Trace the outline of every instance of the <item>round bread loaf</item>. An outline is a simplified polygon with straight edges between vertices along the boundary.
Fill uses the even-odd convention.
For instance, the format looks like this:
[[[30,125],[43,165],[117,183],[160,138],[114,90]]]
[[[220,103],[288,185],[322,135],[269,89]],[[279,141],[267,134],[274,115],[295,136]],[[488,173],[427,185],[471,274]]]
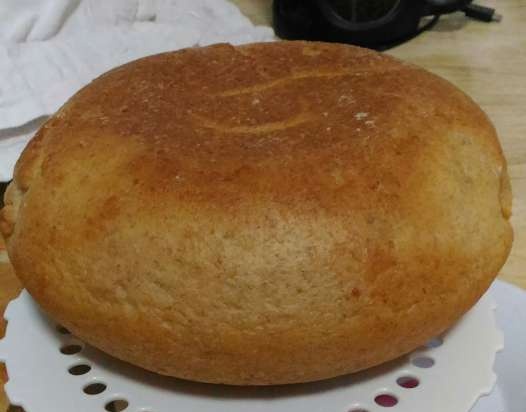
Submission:
[[[158,373],[204,382],[246,385],[280,384],[318,380],[365,369],[407,353],[450,327],[481,297],[503,264],[513,243],[510,221],[511,196],[505,161],[494,129],[482,110],[468,97],[446,81],[419,68],[378,53],[344,45],[297,42],[280,42],[242,46],[218,45],[151,56],[114,69],[80,91],[42,127],[22,155],[5,198],[1,227],[14,268],[30,293],[50,316],[87,342],[119,358]]]

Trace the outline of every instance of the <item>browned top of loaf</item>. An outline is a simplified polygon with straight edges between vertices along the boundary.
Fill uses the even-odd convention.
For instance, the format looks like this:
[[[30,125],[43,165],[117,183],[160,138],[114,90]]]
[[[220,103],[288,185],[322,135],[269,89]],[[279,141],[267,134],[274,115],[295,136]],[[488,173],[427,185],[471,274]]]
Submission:
[[[74,97],[45,128],[54,130],[46,142],[48,178],[65,179],[64,172],[73,173],[78,169],[114,170],[116,162],[123,174],[132,175],[133,192],[154,208],[158,197],[187,202],[199,202],[201,207],[222,207],[235,214],[247,202],[269,201],[307,212],[321,208],[335,210],[368,205],[394,207],[389,193],[396,193],[414,174],[420,155],[436,142],[432,137],[446,130],[468,133],[486,147],[496,166],[502,162],[502,154],[487,118],[470,99],[445,81],[419,68],[364,49],[337,45],[296,42],[282,42],[235,47],[222,45],[148,57],[106,73]],[[112,207],[110,203],[102,210],[93,212],[97,221],[111,216]],[[397,202],[414,202],[413,197],[398,198]]]

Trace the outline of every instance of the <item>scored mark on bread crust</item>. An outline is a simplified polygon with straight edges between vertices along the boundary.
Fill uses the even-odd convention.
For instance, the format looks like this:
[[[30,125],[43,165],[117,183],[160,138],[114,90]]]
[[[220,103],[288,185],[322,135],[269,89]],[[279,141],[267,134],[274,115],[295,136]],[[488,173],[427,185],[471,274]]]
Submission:
[[[301,112],[296,115],[285,120],[263,123],[256,125],[244,125],[232,126],[216,122],[208,118],[192,113],[191,116],[197,121],[199,126],[202,127],[211,129],[226,133],[243,133],[252,134],[267,133],[290,128],[294,127],[312,120],[315,116],[311,113],[305,112]]]
[[[292,73],[290,75],[267,81],[268,82],[226,90],[215,95],[218,97],[229,97],[246,94],[263,91],[297,80],[320,78],[333,79],[331,78],[354,76],[370,75],[373,73],[384,73],[398,71],[398,70],[391,68],[389,70],[369,68],[367,72],[355,70],[336,70],[322,71],[318,70],[314,71],[300,71]]]
[[[227,90],[217,94],[217,96],[224,97],[228,97],[251,93],[267,90],[286,83],[297,80],[316,78],[332,78],[356,75],[356,72],[345,70],[339,71],[329,71],[325,72],[315,71],[302,71],[290,74],[292,75],[279,78],[263,83]]]

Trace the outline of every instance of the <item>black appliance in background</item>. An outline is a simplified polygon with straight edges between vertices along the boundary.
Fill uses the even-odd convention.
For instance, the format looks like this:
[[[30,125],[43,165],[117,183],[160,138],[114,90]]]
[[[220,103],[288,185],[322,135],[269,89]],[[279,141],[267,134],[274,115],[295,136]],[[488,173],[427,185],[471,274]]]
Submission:
[[[491,8],[473,4],[471,0],[273,0],[273,24],[277,35],[283,39],[310,40],[349,43],[379,50],[385,50],[408,40],[434,25],[441,15],[461,10],[469,17],[484,21],[500,21],[501,17]]]

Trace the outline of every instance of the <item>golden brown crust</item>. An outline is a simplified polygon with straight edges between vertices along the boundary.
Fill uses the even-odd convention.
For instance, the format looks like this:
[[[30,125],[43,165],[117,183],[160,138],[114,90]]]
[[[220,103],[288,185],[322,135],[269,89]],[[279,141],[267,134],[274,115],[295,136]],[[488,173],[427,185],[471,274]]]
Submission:
[[[475,103],[449,83],[421,69],[361,48],[321,43],[281,42],[237,47],[220,45],[152,56],[114,69],[79,92],[45,125],[20,159],[0,220],[13,265],[28,290],[49,314],[88,342],[116,356],[160,373],[201,381],[257,385],[311,381],[363,369],[406,353],[447,328],[473,305],[490,284],[509,253],[513,235],[509,223],[511,195],[504,159],[493,126]]]

